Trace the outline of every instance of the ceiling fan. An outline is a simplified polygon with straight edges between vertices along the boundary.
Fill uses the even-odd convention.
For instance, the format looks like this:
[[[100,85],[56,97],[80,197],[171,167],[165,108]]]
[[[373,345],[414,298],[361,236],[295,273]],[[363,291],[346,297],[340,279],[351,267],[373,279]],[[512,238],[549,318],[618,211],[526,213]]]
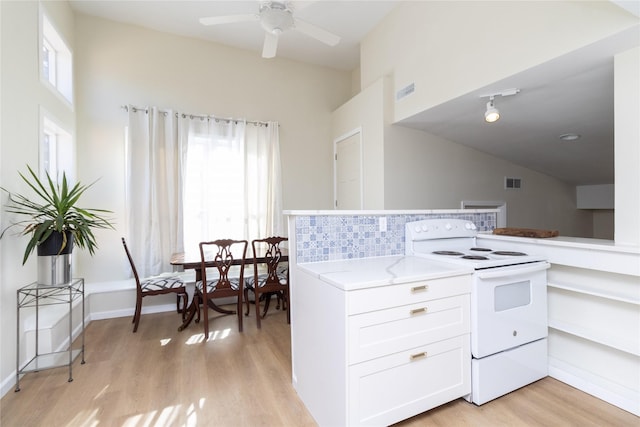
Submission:
[[[330,46],[334,46],[339,43],[340,37],[312,24],[298,18],[294,17],[294,9],[289,1],[280,2],[278,1],[264,1],[260,3],[258,13],[252,14],[247,14],[207,17],[198,19],[202,25],[215,25],[240,22],[259,21],[265,32],[265,36],[262,53],[262,58],[271,58],[275,57],[277,49],[279,36],[286,31],[294,29]]]

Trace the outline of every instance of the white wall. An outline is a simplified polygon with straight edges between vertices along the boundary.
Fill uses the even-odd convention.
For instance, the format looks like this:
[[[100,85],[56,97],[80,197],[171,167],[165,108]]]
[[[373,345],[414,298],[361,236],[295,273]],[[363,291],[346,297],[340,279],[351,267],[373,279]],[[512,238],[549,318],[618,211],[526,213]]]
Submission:
[[[395,122],[444,102],[530,68],[611,35],[637,23],[637,19],[609,1],[460,1],[456,2],[438,1],[403,2],[361,43],[361,83],[364,88],[385,74],[393,76],[395,90],[415,82],[415,92],[395,105]]]
[[[507,205],[507,226],[549,229],[559,230],[562,235],[575,236],[590,236],[592,228],[590,212],[575,210],[575,188],[551,177],[421,131],[393,125],[387,129],[385,148],[385,209],[459,209],[462,200],[496,200],[505,201]],[[522,178],[522,188],[518,190],[504,190],[504,176]]]
[[[81,176],[101,177],[101,191],[91,193],[94,200],[114,210],[117,218],[117,232],[102,232],[101,251],[97,259],[80,256],[80,267],[89,281],[121,279],[123,274],[124,257],[118,237],[124,233],[124,161],[123,132],[127,114],[119,106],[129,103],[140,106],[153,105],[198,114],[211,114],[223,117],[244,117],[255,120],[274,120],[280,122],[284,209],[327,209],[333,206],[331,112],[350,96],[351,73],[306,65],[282,59],[263,60],[259,53],[235,49],[195,39],[180,37],[92,17],[79,15],[76,20],[78,95],[78,145],[79,171]]]
[[[363,209],[385,209],[384,178],[385,180],[384,161],[384,86],[382,78],[369,86],[333,112],[332,117],[332,137],[334,141],[357,128],[361,128],[362,153]]]
[[[75,113],[63,101],[40,82],[38,41],[39,3],[34,1],[12,2],[1,1],[0,5],[1,15],[1,37],[0,58],[2,69],[0,85],[1,89],[0,158],[0,186],[14,191],[28,194],[28,187],[19,179],[18,171],[25,173],[27,164],[37,169],[40,126],[40,109],[44,107],[65,128],[73,131],[75,127]],[[22,260],[28,238],[18,237],[12,230],[0,240],[0,321],[3,326],[0,330],[0,381],[4,380],[15,370],[16,290],[36,279],[36,257],[32,256],[23,267]],[[70,49],[74,51],[73,15],[66,2],[43,2],[42,6]],[[15,217],[3,212],[1,228],[8,226]],[[0,196],[3,205],[7,202],[4,191]]]
[[[614,60],[614,74],[615,146],[615,242],[623,244],[640,245],[640,98],[640,47],[618,54]]]

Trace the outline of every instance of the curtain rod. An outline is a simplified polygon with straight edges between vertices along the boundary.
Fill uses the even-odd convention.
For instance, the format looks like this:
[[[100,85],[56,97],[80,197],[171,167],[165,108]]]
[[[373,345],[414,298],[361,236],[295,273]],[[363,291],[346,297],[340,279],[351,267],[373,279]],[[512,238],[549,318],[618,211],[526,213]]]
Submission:
[[[197,118],[210,120],[223,121],[227,123],[233,122],[244,121],[249,124],[252,124],[258,126],[264,126],[268,127],[270,123],[261,121],[254,121],[237,119],[229,118],[221,118],[209,115],[201,115],[184,113],[180,113],[176,112],[175,117],[181,116],[184,118],[188,117],[192,119]],[[143,111],[148,114],[148,107],[142,107],[130,106],[133,112]],[[159,109],[158,111],[166,116],[169,112],[166,110]],[[121,108],[128,112],[130,107],[127,105],[122,105]]]

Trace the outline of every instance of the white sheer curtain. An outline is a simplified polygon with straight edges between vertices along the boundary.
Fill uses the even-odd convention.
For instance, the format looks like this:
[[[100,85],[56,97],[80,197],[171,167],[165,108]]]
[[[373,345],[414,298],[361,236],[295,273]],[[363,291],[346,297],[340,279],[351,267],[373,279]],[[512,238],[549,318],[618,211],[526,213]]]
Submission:
[[[149,276],[172,270],[170,263],[171,255],[176,252],[197,252],[200,241],[228,238],[249,240],[277,235],[286,236],[282,211],[282,193],[278,122],[259,123],[195,116],[150,108],[146,111],[129,105],[126,193],[127,230],[126,235],[132,255],[141,276]]]
[[[200,241],[224,238],[241,239],[251,239],[284,233],[282,214],[279,142],[277,123],[256,124],[243,121],[196,117],[181,114],[179,122],[181,144],[188,146],[185,166],[184,227],[184,246],[187,251],[196,251]]]
[[[172,111],[163,112],[154,107],[146,111],[129,106],[128,111],[126,178],[126,221],[127,227],[126,236],[128,245],[140,276],[145,277],[173,270],[169,262],[173,253],[183,251],[182,184],[182,148],[177,133],[177,119]]]
[[[263,238],[271,236],[286,236],[282,211],[282,193],[281,170],[279,140],[279,126],[277,122],[270,122],[260,125],[247,125],[246,134],[246,166],[247,188],[245,196],[246,215],[248,223],[246,235],[249,240],[256,238]]]

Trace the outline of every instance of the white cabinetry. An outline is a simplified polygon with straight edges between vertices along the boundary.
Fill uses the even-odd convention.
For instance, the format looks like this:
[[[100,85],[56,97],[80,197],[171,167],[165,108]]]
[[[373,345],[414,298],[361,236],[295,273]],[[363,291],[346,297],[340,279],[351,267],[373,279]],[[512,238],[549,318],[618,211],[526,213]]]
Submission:
[[[636,415],[640,413],[640,297],[638,277],[612,273],[606,273],[555,264],[549,271],[549,375],[571,385],[578,387]]]
[[[292,350],[294,387],[319,425],[389,425],[470,393],[470,296],[471,280],[468,274],[399,283],[397,278],[394,284],[349,290],[339,289],[306,269],[298,267],[296,285],[292,292]]]

